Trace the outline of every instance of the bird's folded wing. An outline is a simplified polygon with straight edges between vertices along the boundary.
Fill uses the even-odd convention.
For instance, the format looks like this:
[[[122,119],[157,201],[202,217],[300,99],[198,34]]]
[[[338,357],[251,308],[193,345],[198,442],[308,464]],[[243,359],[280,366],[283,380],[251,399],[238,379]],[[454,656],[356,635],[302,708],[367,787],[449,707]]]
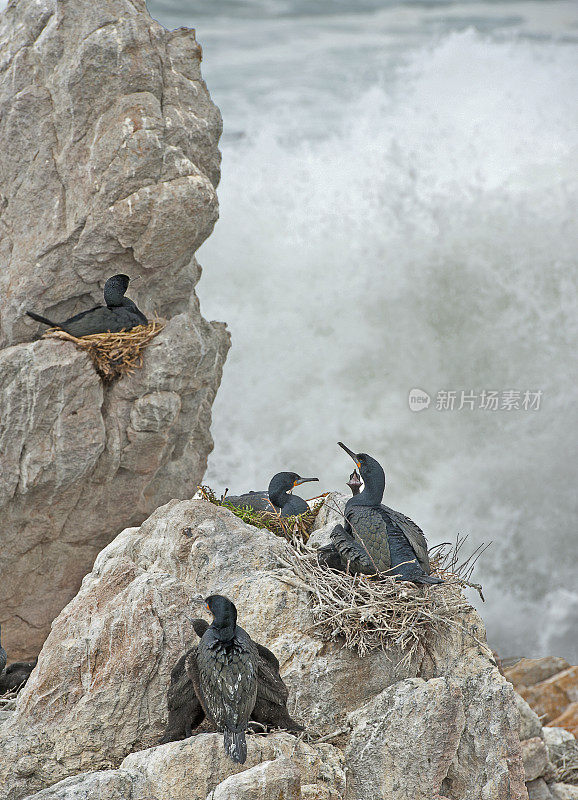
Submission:
[[[365,547],[348,533],[342,525],[339,524],[335,526],[330,535],[332,541],[340,556],[344,562],[344,567],[349,561],[351,572],[361,572],[365,574],[375,574],[377,571]]]
[[[413,549],[422,568],[429,575],[431,570],[428,553],[427,541],[421,528],[408,517],[401,513],[389,507],[382,505],[381,509],[389,515],[391,521],[399,527],[404,534]]]

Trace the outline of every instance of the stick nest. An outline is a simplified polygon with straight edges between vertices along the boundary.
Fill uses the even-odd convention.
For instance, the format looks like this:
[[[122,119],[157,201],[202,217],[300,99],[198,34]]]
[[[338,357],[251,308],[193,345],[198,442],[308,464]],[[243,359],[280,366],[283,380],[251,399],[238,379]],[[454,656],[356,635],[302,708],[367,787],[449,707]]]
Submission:
[[[447,543],[434,549],[432,553],[432,571],[444,579],[445,583],[438,586],[417,586],[408,582],[400,582],[389,576],[374,578],[335,571],[319,565],[316,549],[305,543],[293,541],[280,558],[281,565],[285,568],[279,576],[281,580],[308,593],[314,619],[313,630],[325,641],[341,640],[347,649],[356,650],[361,657],[376,649],[387,651],[394,648],[403,655],[399,663],[409,663],[418,652],[428,649],[427,642],[430,636],[438,634],[449,627],[456,627],[471,636],[458,619],[459,615],[471,607],[460,590],[465,586],[477,586],[470,583],[472,555],[463,565],[456,563],[456,547],[458,554],[464,540],[459,537],[454,545]]]
[[[115,333],[109,332],[89,335],[82,337],[75,337],[59,329],[53,328],[45,332],[44,337],[56,338],[71,341],[80,349],[86,352],[93,362],[96,370],[105,383],[109,383],[142,367],[143,351],[164,327],[164,323],[159,320],[155,320],[146,325],[139,325],[130,330]]]
[[[285,538],[290,542],[307,542],[311,533],[316,517],[324,503],[325,497],[324,495],[313,505],[309,511],[301,515],[284,517],[276,511],[257,511],[247,506],[241,507],[236,507],[228,504],[225,497],[218,498],[211,488],[203,485],[198,487],[198,492],[201,498],[220,506],[227,508],[246,523],[259,528],[265,528],[277,535]]]

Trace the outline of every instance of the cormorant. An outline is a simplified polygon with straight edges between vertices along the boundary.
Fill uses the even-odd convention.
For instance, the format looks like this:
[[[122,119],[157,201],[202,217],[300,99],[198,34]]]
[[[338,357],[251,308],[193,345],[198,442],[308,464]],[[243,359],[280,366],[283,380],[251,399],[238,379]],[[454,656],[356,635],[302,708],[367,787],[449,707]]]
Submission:
[[[442,579],[429,575],[431,571],[424,534],[414,522],[404,515],[386,506],[381,503],[385,487],[385,474],[383,468],[374,458],[364,453],[355,454],[340,441],[339,446],[343,448],[356,463],[364,483],[364,490],[348,500],[345,509],[346,526],[337,525],[331,533],[331,538],[344,566],[348,563],[351,572],[369,574],[384,573],[392,575],[399,579],[421,584],[442,584]]]
[[[224,747],[231,759],[238,763],[245,763],[247,752],[245,736],[251,713],[255,705],[257,690],[258,651],[255,645],[247,633],[236,624],[237,613],[234,605],[226,596],[212,595],[206,599],[207,606],[215,618],[203,635],[197,647],[198,697],[206,714],[224,734]]]
[[[164,734],[160,742],[162,744],[186,738],[192,735],[192,730],[198,726],[204,719],[205,713],[198,698],[193,685],[190,680],[186,670],[186,661],[192,651],[190,650],[179,658],[171,672],[171,682],[167,693],[168,721]],[[196,647],[194,649],[196,659]]]
[[[248,506],[258,511],[279,510],[282,516],[297,516],[309,511],[309,506],[301,497],[290,494],[291,490],[295,487],[306,482],[318,481],[318,478],[301,478],[298,474],[291,472],[280,472],[273,476],[269,484],[268,491],[250,492],[239,496],[225,497],[224,503],[238,507]]]
[[[360,476],[356,469],[354,469],[350,476],[349,480],[347,484],[350,488],[353,496],[359,494],[362,484]]]
[[[6,650],[2,647],[1,642],[1,625],[0,627],[0,673],[2,673],[6,665],[7,661],[7,654]]]
[[[139,325],[149,324],[147,318],[138,308],[135,303],[125,296],[130,279],[127,275],[119,274],[113,276],[106,281],[104,288],[104,298],[106,305],[101,305],[80,313],[60,323],[54,322],[34,312],[26,311],[27,315],[37,321],[52,327],[58,328],[76,337],[106,332],[114,332],[127,331]]]
[[[199,675],[197,663],[197,646],[190,648],[176,663],[171,673],[171,684],[167,693],[168,721],[161,743],[179,740],[191,735],[193,729],[199,726],[205,717],[205,713],[198,699],[195,689],[199,687]],[[255,704],[250,716],[249,729],[252,721],[258,723],[260,728],[272,729],[279,728],[291,731],[300,731],[304,728],[291,718],[287,709],[288,691],[279,673],[279,662],[270,650],[257,642],[254,642],[258,652],[257,683],[257,692]],[[196,634],[201,638],[209,626],[204,619],[193,619],[192,623]]]
[[[318,561],[320,565],[339,571],[343,569],[341,558],[334,544],[330,543],[319,548],[317,554]],[[354,469],[349,478],[348,484],[353,496],[359,494],[362,482],[357,469]]]
[[[15,662],[7,667],[3,674],[0,675],[0,695],[8,691],[19,690],[25,685],[29,678],[32,671],[37,663],[37,658],[30,662]],[[1,655],[0,662],[1,664]]]

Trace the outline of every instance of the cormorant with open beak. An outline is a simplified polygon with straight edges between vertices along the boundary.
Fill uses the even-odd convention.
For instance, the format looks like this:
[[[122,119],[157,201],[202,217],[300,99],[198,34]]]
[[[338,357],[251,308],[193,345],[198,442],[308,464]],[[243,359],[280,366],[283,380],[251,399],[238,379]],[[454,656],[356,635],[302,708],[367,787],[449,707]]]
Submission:
[[[127,275],[117,274],[107,280],[104,287],[104,294],[105,306],[100,305],[80,313],[60,323],[51,321],[45,317],[30,311],[26,312],[31,318],[46,325],[63,330],[73,336],[78,337],[99,333],[127,331],[139,325],[147,325],[148,321],[146,317],[138,308],[134,302],[125,296],[130,279]]]
[[[297,473],[289,472],[280,472],[272,477],[267,491],[251,492],[238,496],[225,497],[224,503],[240,508],[246,506],[258,511],[271,511],[275,508],[284,516],[297,516],[309,512],[309,506],[301,497],[291,494],[292,490],[297,486],[307,482],[318,481],[318,478],[301,478]]]
[[[364,484],[364,490],[349,499],[345,508],[345,526],[337,525],[331,533],[331,539],[340,557],[343,567],[354,573],[394,575],[397,579],[411,581],[418,584],[442,584],[442,579],[430,575],[431,569],[424,534],[414,522],[404,515],[382,504],[385,487],[385,473],[378,461],[365,453],[355,453],[339,441],[339,446],[343,448],[355,462]]]

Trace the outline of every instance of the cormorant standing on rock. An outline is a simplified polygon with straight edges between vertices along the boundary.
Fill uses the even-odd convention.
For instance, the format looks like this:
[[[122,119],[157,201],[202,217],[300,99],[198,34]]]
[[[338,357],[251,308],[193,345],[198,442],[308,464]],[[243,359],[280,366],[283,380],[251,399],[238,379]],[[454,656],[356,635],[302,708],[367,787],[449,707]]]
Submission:
[[[2,647],[1,642],[1,625],[0,627],[0,673],[2,673],[6,665],[7,661],[7,654],[6,650]]]
[[[250,492],[239,496],[225,497],[223,503],[238,507],[247,506],[257,511],[271,511],[275,509],[279,510],[282,516],[297,516],[309,511],[309,505],[300,497],[290,494],[291,490],[295,487],[306,482],[318,481],[318,478],[301,478],[298,474],[291,472],[280,472],[273,476],[269,484],[268,491]]]
[[[139,325],[147,325],[148,321],[146,317],[138,308],[135,303],[125,296],[130,279],[127,275],[119,274],[107,279],[104,288],[104,294],[105,306],[98,306],[78,314],[60,323],[54,322],[42,316],[30,311],[25,312],[33,319],[51,327],[58,328],[76,337],[106,332],[114,332],[127,331]]]
[[[364,453],[355,454],[340,441],[340,446],[351,456],[360,472],[364,485],[364,490],[349,499],[345,508],[346,526],[337,525],[331,533],[331,539],[340,557],[343,569],[349,564],[350,572],[369,574],[384,573],[419,584],[443,584],[441,579],[430,575],[431,571],[424,534],[414,522],[404,515],[386,506],[381,503],[385,487],[385,474],[382,467],[374,458]]]
[[[161,743],[174,741],[190,736],[193,730],[201,724],[206,715],[196,693],[199,687],[199,673],[197,663],[197,648],[195,645],[177,661],[171,673],[171,684],[167,693],[168,721]],[[260,729],[278,728],[296,732],[304,730],[302,726],[291,718],[287,709],[288,690],[279,673],[279,662],[271,650],[254,641],[259,656],[257,671],[257,692],[255,704],[250,716],[249,729],[253,722],[258,723]],[[191,622],[197,635],[200,639],[209,627],[208,623],[202,619],[195,619]]]
[[[216,725],[219,730],[224,732],[224,748],[233,761],[243,764],[246,760],[247,750],[245,736],[251,713],[255,705],[257,690],[258,653],[255,645],[247,633],[236,624],[237,613],[234,604],[228,599],[220,595],[213,595],[207,598],[206,603],[214,618],[202,637],[197,648],[197,663],[199,683],[199,699],[206,713]]]

